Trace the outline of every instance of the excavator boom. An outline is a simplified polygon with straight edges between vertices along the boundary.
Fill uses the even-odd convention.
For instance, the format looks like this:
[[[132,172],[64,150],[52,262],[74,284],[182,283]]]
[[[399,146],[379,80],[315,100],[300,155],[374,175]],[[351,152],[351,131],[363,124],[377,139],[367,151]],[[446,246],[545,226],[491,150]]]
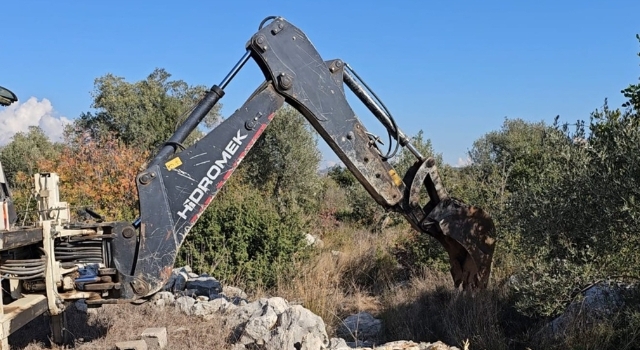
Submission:
[[[116,236],[113,242],[113,260],[120,276],[122,298],[131,299],[147,296],[159,290],[169,277],[179,248],[189,231],[274,117],[276,111],[286,102],[303,115],[377,203],[386,209],[403,214],[415,229],[434,236],[449,253],[452,276],[456,285],[466,288],[482,288],[487,285],[493,252],[493,224],[491,218],[479,208],[471,207],[449,196],[441,183],[434,160],[421,155],[398,127],[390,113],[350,67],[339,59],[325,61],[302,31],[281,17],[268,17],[246,44],[246,53],[220,84],[213,86],[180,127],[137,178],[140,206],[140,217],[132,226],[140,231],[138,235]],[[266,79],[237,111],[195,144],[179,152],[178,147],[224,94],[224,89],[249,59],[256,61]],[[390,154],[379,149],[375,140],[356,116],[346,98],[344,86],[349,88],[381,122],[399,146],[408,148],[416,157],[415,165],[402,178],[389,162]],[[430,199],[422,205],[419,196],[424,187]]]
[[[133,222],[107,222],[89,208],[84,209],[90,218],[81,222],[71,220],[71,207],[58,196],[60,179],[56,173],[34,174],[38,219],[31,227],[18,220],[11,193],[0,163],[0,276],[3,280],[3,290],[0,302],[0,349],[8,348],[8,335],[39,315],[48,311],[54,341],[61,343],[67,334],[64,315],[65,301],[84,299],[88,305],[127,302],[149,296],[162,289],[170,277],[178,251],[186,236],[283,105],[287,103],[302,114],[378,204],[387,210],[402,214],[416,231],[434,236],[448,252],[454,286],[469,289],[486,287],[489,279],[494,246],[493,221],[487,213],[449,196],[439,177],[435,159],[422,156],[398,126],[387,108],[351,67],[339,59],[324,60],[303,32],[281,17],[268,17],[246,44],[246,52],[219,85],[214,85],[191,111],[188,117],[136,178],[141,216]],[[239,109],[201,139],[186,148],[181,144],[223,96],[226,87],[249,60],[255,61],[266,79]],[[387,129],[391,141],[385,153],[378,147],[378,137],[369,132],[356,116],[345,96],[345,85]],[[398,174],[390,162],[401,146],[417,158],[406,174]],[[6,106],[18,101],[13,92],[0,87],[0,106]]]

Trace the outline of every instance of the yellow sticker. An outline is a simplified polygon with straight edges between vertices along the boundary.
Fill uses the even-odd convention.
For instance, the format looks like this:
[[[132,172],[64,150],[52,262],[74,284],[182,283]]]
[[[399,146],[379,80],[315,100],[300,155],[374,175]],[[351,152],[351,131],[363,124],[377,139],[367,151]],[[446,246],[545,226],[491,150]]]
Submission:
[[[402,180],[394,169],[389,170],[389,174],[396,185],[397,186],[402,186],[400,185],[404,182]]]
[[[165,165],[168,170],[172,170],[182,165],[182,162],[180,158],[178,157],[175,158],[165,163]]]

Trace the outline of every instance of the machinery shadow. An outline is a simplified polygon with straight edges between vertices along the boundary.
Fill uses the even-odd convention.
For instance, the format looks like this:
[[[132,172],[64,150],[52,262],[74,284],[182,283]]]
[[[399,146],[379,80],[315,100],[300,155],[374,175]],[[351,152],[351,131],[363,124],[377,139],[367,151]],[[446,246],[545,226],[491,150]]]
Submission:
[[[96,312],[91,315],[86,312],[80,311],[72,304],[67,307],[65,312],[66,316],[67,327],[66,331],[65,348],[74,348],[84,343],[90,342],[97,339],[105,337],[110,326],[110,320],[106,317],[100,317],[101,309],[95,309]],[[22,349],[32,345],[49,348],[53,346],[51,335],[51,319],[46,313],[41,315],[9,336],[9,343],[12,349]]]

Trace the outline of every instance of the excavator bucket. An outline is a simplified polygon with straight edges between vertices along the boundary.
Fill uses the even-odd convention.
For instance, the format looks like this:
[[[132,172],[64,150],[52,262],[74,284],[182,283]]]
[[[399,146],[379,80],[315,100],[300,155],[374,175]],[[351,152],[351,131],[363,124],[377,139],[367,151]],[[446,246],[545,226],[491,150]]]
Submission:
[[[493,220],[482,209],[468,205],[453,198],[444,198],[436,206],[427,216],[427,231],[441,243],[448,253],[451,267],[451,272],[456,289],[461,285],[464,289],[486,288],[489,280],[494,249],[495,240],[492,236],[494,232]]]
[[[456,288],[462,286],[463,289],[483,289],[487,287],[490,275],[495,244],[493,220],[488,213],[477,207],[469,205],[460,200],[450,197],[441,182],[434,160],[430,158],[423,162],[418,162],[407,174],[409,178],[408,201],[415,219],[416,211],[422,214],[420,222],[416,224],[422,232],[428,233],[440,242],[448,254],[451,267],[450,271]],[[422,188],[426,188],[429,198],[429,202],[421,208],[418,203],[418,197]]]

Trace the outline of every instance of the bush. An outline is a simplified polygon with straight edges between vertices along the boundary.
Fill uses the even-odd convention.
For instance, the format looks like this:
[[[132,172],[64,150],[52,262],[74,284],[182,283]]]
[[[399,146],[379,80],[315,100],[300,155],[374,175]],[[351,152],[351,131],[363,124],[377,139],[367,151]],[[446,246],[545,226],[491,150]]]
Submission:
[[[398,262],[409,275],[415,275],[420,273],[426,268],[428,268],[448,273],[450,266],[447,253],[440,243],[428,234],[418,232],[410,228],[410,233],[399,237],[393,249],[393,254],[396,258]]]
[[[364,227],[373,228],[380,223],[385,215],[384,209],[379,205],[375,201],[350,171],[345,167],[337,165],[328,170],[328,177],[337,183],[346,195],[346,207],[343,207],[334,214],[338,220]]]
[[[209,273],[224,281],[230,281],[250,287],[262,286],[267,288],[275,286],[278,277],[287,276],[293,268],[296,260],[306,255],[304,236],[304,223],[301,216],[294,213],[280,215],[275,207],[257,188],[231,180],[203,214],[192,230],[179,254],[179,263],[188,263],[200,271]]]

